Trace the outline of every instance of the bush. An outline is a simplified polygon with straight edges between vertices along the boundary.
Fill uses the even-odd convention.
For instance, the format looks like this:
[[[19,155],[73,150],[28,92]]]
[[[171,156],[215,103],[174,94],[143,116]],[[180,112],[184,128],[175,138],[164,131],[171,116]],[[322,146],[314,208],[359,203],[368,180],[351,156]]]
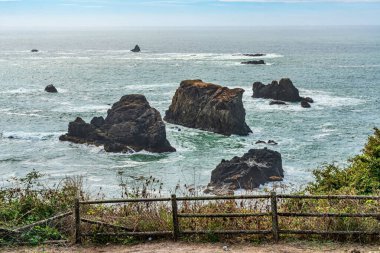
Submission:
[[[349,160],[349,164],[345,167],[341,168],[334,164],[326,164],[321,168],[314,171],[313,173],[315,177],[315,182],[309,184],[306,190],[312,194],[332,194],[347,193],[363,195],[378,194],[380,190],[380,130],[376,128],[374,130],[374,135],[370,136],[367,143],[364,148],[362,153]]]

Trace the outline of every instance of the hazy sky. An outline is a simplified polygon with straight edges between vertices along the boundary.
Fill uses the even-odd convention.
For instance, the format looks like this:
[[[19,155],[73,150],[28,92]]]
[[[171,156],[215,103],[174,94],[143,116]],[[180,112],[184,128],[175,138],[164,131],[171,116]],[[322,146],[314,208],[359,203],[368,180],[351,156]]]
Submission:
[[[19,27],[29,28],[42,27],[68,27],[149,26],[252,26],[275,25],[380,25],[380,0],[0,0],[0,28]]]

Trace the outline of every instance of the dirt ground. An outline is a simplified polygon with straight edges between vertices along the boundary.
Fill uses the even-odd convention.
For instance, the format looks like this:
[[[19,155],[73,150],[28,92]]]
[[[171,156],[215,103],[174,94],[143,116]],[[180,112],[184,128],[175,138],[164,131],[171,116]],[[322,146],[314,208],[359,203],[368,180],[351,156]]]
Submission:
[[[41,246],[33,248],[28,247],[0,249],[0,252],[9,253],[94,253],[135,253],[139,252],[144,253],[165,253],[169,252],[188,253],[220,253],[224,252],[239,253],[316,253],[323,252],[362,253],[380,253],[380,243],[376,245],[339,244],[333,243],[307,242],[280,243],[278,244],[236,244],[232,245],[203,243],[182,243],[161,242],[157,243],[146,243],[134,245],[118,246],[111,245],[103,246],[85,246],[81,247],[73,246]]]

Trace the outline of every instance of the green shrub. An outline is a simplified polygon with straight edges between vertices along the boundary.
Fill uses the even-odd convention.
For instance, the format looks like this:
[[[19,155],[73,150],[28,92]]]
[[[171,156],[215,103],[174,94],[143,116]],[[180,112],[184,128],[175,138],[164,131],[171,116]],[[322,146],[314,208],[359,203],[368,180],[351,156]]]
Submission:
[[[364,194],[366,195],[371,194],[377,194],[380,190],[380,130],[376,128],[374,130],[374,135],[370,136],[367,143],[364,148],[362,153],[349,160],[349,164],[345,167],[341,168],[334,164],[326,164],[321,168],[314,171],[313,173],[315,177],[315,182],[309,184],[306,189],[309,193],[316,194],[335,194],[339,193]]]

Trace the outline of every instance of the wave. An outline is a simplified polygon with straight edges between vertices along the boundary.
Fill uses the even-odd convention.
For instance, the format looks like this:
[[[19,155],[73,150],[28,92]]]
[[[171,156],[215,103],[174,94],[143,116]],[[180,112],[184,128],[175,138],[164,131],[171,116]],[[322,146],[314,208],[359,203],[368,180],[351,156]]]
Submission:
[[[304,96],[311,97],[314,99],[315,103],[314,102],[315,107],[333,107],[350,106],[357,105],[365,103],[365,100],[359,99],[360,98],[349,97],[345,97],[337,96],[329,92],[317,90],[312,90],[300,89],[300,93]]]
[[[0,91],[0,94],[29,94],[39,92],[41,91],[38,89],[31,89],[21,88],[17,88],[19,89],[5,90]]]
[[[57,112],[66,112],[64,113],[70,112],[68,113],[73,112],[77,113],[80,112],[92,112],[105,113],[110,107],[110,105],[90,105],[78,106],[74,105],[64,102],[65,103],[61,103],[62,107],[59,107],[52,110],[52,111]]]
[[[39,117],[43,118],[46,117],[47,119],[47,116],[44,116],[39,114],[33,113],[23,113],[11,112],[7,111],[9,112],[3,112],[3,114],[8,115],[26,116],[29,117]]]
[[[1,133],[2,138],[15,139],[20,140],[37,141],[41,141],[57,138],[62,134],[64,133],[60,132],[25,132],[21,131],[9,132],[4,131],[6,132]]]

